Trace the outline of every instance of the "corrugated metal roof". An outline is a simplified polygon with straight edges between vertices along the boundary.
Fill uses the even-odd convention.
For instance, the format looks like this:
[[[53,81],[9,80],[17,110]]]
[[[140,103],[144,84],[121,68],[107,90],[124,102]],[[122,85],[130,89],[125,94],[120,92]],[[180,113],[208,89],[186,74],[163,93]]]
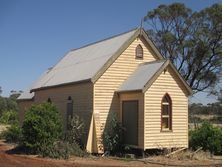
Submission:
[[[67,55],[62,58],[59,63],[55,65],[52,69],[47,72],[33,85],[31,89],[35,89],[54,86],[59,85],[81,81],[87,80],[92,78],[115,53],[136,31],[136,28],[135,30],[116,36],[96,43],[70,51]]]
[[[19,100],[28,100],[33,98],[34,96],[34,92],[30,93],[30,89],[29,89],[25,91],[16,99]]]
[[[163,60],[161,61],[157,61],[146,63],[140,64],[138,67],[127,80],[123,82],[123,83],[118,90],[119,92],[124,91],[142,90],[144,87],[159,70],[161,67],[166,61],[167,60]]]

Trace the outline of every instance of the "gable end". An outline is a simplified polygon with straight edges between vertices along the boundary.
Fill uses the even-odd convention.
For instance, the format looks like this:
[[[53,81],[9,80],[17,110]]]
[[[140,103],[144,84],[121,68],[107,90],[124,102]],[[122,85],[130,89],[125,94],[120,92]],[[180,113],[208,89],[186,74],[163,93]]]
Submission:
[[[192,91],[192,90],[184,79],[179,73],[175,67],[170,61],[171,60],[167,60],[161,67],[146,84],[143,89],[143,92],[146,92],[157,78],[158,78],[163,71],[169,66],[171,67],[173,71],[180,80],[185,88],[186,88],[187,93],[188,97],[190,94],[191,96],[193,92]]]
[[[144,30],[143,28],[138,28],[137,30],[132,37],[123,44],[117,51],[104,65],[96,74],[96,75],[91,78],[92,83],[95,83],[104,73],[123,52],[125,50],[129,47],[129,46],[136,38],[141,37],[146,42],[144,42],[147,47],[147,45],[151,47],[152,51],[154,54],[154,56],[161,60],[161,59],[165,59],[163,57],[158,50],[151,40],[149,38],[147,34]]]

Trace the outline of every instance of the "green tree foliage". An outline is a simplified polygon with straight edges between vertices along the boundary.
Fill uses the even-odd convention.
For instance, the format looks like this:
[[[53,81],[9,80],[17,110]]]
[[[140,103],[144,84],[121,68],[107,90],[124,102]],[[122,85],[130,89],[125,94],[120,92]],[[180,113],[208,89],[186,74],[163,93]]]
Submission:
[[[0,118],[0,123],[5,124],[12,124],[10,125],[14,124],[18,124],[18,112],[13,110],[7,110],[9,111],[4,111],[1,117]]]
[[[22,131],[21,127],[17,124],[14,124],[10,126],[7,130],[2,132],[1,137],[5,139],[6,141],[12,143],[16,143],[20,144],[22,140]]]
[[[49,103],[42,103],[44,104],[34,105],[25,113],[25,119],[22,128],[23,139],[24,139],[23,143],[26,147],[35,152],[40,150],[41,148],[48,147],[52,146],[54,143],[56,141],[61,137],[62,133],[62,123],[61,116],[58,111],[56,107],[53,104]]]
[[[194,148],[192,149],[196,149],[202,146],[203,150],[208,150],[215,153],[216,154],[222,154],[222,129],[216,127],[212,127],[214,126],[208,122],[203,122],[202,126],[199,128],[195,130],[190,132],[190,142],[189,140],[190,147]]]
[[[222,105],[222,89],[219,89],[221,90],[217,92],[217,98],[218,102]]]
[[[189,106],[189,112],[190,114],[201,115],[218,115],[218,116],[222,114],[222,107],[220,103],[216,102],[214,103],[212,103],[207,105],[203,105],[199,103],[198,104],[194,103],[190,105]]]
[[[113,112],[111,112],[108,117],[106,124],[105,130],[104,130],[102,138],[103,138],[104,150],[110,152],[112,154],[114,154],[120,152],[123,146],[122,147],[123,141],[123,129],[122,125],[118,122],[116,114]]]
[[[218,81],[220,72],[222,68],[222,21],[222,4],[215,4],[198,12],[194,12],[183,4],[179,3],[174,3],[169,5],[161,5],[147,14],[144,19],[149,26],[148,33],[152,40],[163,55],[166,58],[170,59],[184,78],[195,92],[202,91],[210,87],[213,87]]]
[[[22,93],[24,92],[20,90],[20,91],[11,90],[10,93],[11,91],[11,93],[9,97],[11,99],[15,101],[17,100],[17,99],[21,94]]]
[[[2,116],[3,112],[10,111],[16,111],[17,113],[18,109],[18,106],[16,100],[18,96],[22,93],[22,91],[16,92],[18,91],[11,91],[11,95],[8,97],[4,97],[0,96],[0,118]],[[1,95],[1,93],[0,91],[0,95]],[[0,90],[1,91],[1,87]]]
[[[206,104],[208,105],[203,105],[199,103],[199,104],[194,103],[189,105],[189,121],[190,123],[194,123],[194,126],[197,127],[203,120],[207,120],[211,122],[211,123],[218,124],[222,124],[222,107],[221,102],[214,102],[216,103]]]

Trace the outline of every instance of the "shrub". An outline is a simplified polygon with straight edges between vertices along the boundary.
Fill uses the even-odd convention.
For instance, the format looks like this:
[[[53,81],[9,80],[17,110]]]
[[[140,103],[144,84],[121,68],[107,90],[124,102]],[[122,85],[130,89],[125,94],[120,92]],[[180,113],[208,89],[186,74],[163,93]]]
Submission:
[[[15,124],[11,126],[5,131],[3,131],[1,135],[2,135],[2,139],[3,137],[7,142],[14,143],[20,143],[22,139],[22,131],[21,127],[17,124]]]
[[[54,144],[49,146],[47,145],[42,146],[42,148],[40,148],[39,153],[41,156],[46,157],[59,159],[63,158],[61,159],[68,159],[70,154],[69,153],[69,147],[68,143],[67,143],[60,141]]]
[[[80,145],[75,142],[72,143],[69,143],[70,145],[69,149],[70,147],[69,153],[70,151],[70,155],[72,155],[80,157],[87,157],[89,154],[79,146]]]
[[[68,159],[70,155],[74,155],[80,157],[84,157],[88,155],[86,151],[82,150],[81,147],[83,148],[82,142],[81,139],[84,134],[84,123],[82,119],[79,116],[75,115],[74,116],[74,117],[69,119],[67,130],[64,137],[64,140],[54,143],[54,145],[50,146],[43,146],[40,150],[40,155],[44,156],[42,157],[47,157],[61,159],[59,158]]]
[[[85,125],[83,120],[77,115],[74,115],[73,118],[70,119],[68,125],[69,125],[67,131],[65,135],[65,142],[68,144],[69,148],[68,150],[69,154],[74,155],[80,157],[84,157],[88,155],[86,151],[82,149],[84,148],[83,144],[82,139],[85,133],[84,129]]]
[[[112,154],[114,154],[122,150],[122,144],[123,128],[121,124],[117,121],[117,117],[115,113],[113,112],[112,111],[109,115],[109,117],[107,119],[107,123],[104,131],[102,136],[103,140],[104,150],[110,152]]]
[[[3,113],[0,119],[0,123],[5,124],[17,124],[18,122],[18,113],[16,111],[12,110],[7,110],[9,111],[3,111]]]
[[[49,103],[42,103],[44,104],[34,105],[26,112],[25,117],[22,128],[23,139],[23,143],[26,148],[35,153],[41,149],[39,148],[45,147],[45,146],[49,147],[53,146],[54,142],[58,140],[62,133],[62,122],[61,117],[57,109],[53,104]]]
[[[71,156],[69,155],[74,155],[80,157],[86,157],[88,154],[79,147],[79,145],[73,142],[74,143],[70,143],[66,141],[60,141],[55,143],[51,146],[44,146],[41,148],[39,153],[44,157],[54,158],[59,159],[67,159]]]
[[[84,135],[84,126],[85,126],[84,122],[78,115],[74,115],[72,119],[68,120],[69,121],[68,125],[69,125],[66,133],[65,140],[69,142],[70,143],[76,143],[80,145],[82,148],[83,146],[82,138]]]
[[[199,128],[190,132],[190,147],[194,148],[192,149],[197,149],[198,147],[202,147],[204,151],[205,150],[208,150],[217,154],[221,154],[222,152],[222,131],[220,128],[214,127],[213,126],[213,125],[208,122],[203,122],[202,126]]]

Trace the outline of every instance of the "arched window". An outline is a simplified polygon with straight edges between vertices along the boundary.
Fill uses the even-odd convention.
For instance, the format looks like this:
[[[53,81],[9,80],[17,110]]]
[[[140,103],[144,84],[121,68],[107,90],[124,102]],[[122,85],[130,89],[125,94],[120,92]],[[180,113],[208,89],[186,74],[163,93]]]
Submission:
[[[172,101],[168,93],[167,93],[163,96],[161,104],[161,129],[164,130],[172,130]]]
[[[67,99],[68,101],[72,100],[72,97],[70,95]]]
[[[47,101],[48,103],[52,103],[51,98],[48,98]]]
[[[71,96],[70,95],[67,99],[67,103],[66,116],[66,129],[69,129],[71,125],[70,122],[73,117],[73,101]]]
[[[142,59],[143,57],[143,49],[141,45],[139,45],[141,44],[137,45],[135,52],[136,52],[135,55],[136,53],[136,58]]]

